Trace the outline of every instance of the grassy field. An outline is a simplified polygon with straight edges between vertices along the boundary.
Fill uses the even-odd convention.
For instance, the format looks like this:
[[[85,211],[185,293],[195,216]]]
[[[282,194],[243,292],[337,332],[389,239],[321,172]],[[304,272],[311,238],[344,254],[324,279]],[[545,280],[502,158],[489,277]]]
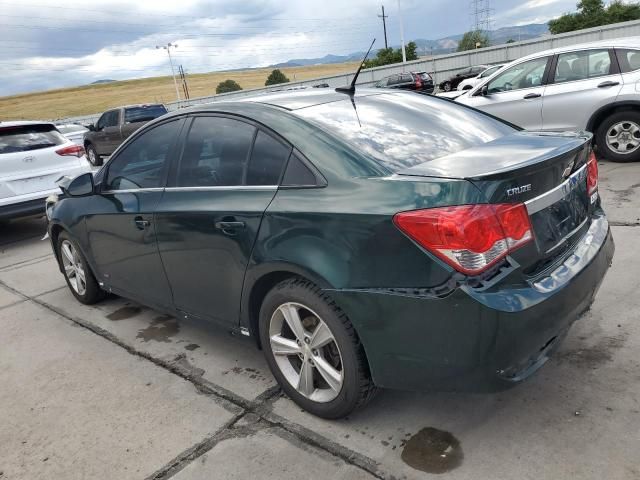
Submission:
[[[54,90],[0,98],[0,120],[37,119],[55,119],[101,112],[109,108],[128,104],[158,102],[162,103],[175,101],[175,88],[171,77],[167,76],[115,82],[104,84]],[[244,89],[262,87],[271,70],[270,68],[239,71],[188,75],[189,90],[191,98],[212,95],[218,83],[227,79],[232,79],[238,82]],[[332,64],[285,68],[281,69],[291,81],[303,80],[355,71],[358,62],[353,63]]]

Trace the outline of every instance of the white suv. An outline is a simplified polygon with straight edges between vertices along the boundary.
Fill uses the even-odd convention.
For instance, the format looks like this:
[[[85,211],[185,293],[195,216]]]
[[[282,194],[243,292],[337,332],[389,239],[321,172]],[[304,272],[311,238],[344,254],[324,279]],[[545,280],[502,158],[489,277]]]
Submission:
[[[640,160],[640,37],[630,37],[559,48],[538,53],[516,60],[470,90],[457,97],[456,101],[482,110],[529,130],[563,131],[568,130],[587,130],[595,133],[595,142],[602,155],[610,160],[623,162]]]
[[[44,122],[17,122],[0,122],[0,220],[6,220],[45,212],[45,198],[59,190],[54,182],[64,175],[73,177],[91,170],[82,146],[75,144],[60,134],[53,124]]]

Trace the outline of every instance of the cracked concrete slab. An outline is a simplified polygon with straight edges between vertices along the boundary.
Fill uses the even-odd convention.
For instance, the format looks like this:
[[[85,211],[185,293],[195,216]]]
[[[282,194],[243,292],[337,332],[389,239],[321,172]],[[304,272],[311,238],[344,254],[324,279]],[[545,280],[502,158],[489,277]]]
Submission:
[[[80,304],[66,288],[37,298],[71,317],[78,317],[110,332],[126,343],[152,355],[170,361],[175,359],[196,372],[201,372],[202,378],[233,392],[247,400],[253,400],[265,391],[276,385],[261,352],[256,347],[252,339],[234,337],[222,329],[200,323],[182,321],[164,315],[125,299],[111,298],[91,307]]]
[[[0,383],[0,469],[5,479],[73,478],[144,478],[190,445],[215,432],[233,417],[234,413],[209,396],[200,394],[193,385],[139,357],[133,356],[117,346],[31,302],[24,302],[0,311]]]
[[[17,266],[0,271],[0,281],[21,293],[28,296],[34,296],[60,288],[66,285],[64,278],[60,272],[56,260],[52,255],[36,262]]]
[[[2,308],[16,303],[22,301],[22,297],[12,292],[0,285],[0,308]]]
[[[324,451],[303,443],[297,438],[283,430],[272,426],[247,435],[230,436],[220,441],[209,451],[195,460],[174,476],[175,480],[198,480],[206,478],[216,478],[228,480],[242,480],[255,478],[279,480],[285,478],[310,480],[341,479],[357,480],[374,479],[375,477],[360,469]]]
[[[640,169],[637,164],[631,163],[616,163],[605,161],[599,161],[599,190],[603,203],[606,212],[610,222],[621,224],[635,224],[640,225],[640,174]]]

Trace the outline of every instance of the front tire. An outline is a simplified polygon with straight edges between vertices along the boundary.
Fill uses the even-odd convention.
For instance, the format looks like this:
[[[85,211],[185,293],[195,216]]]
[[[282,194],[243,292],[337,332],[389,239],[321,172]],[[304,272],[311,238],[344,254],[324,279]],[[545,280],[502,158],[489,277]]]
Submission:
[[[640,112],[628,110],[615,113],[606,118],[600,125],[596,132],[596,143],[598,147],[598,151],[607,159],[615,162],[634,162],[640,160]]]
[[[371,379],[363,347],[351,323],[337,305],[316,286],[302,279],[289,279],[278,284],[265,296],[260,312],[259,325],[261,342],[269,367],[284,392],[303,409],[317,416],[328,419],[336,419],[346,416],[355,409],[364,406],[373,396],[376,389]]]
[[[92,144],[87,144],[86,148],[85,149],[87,153],[87,157],[89,161],[90,164],[96,167],[100,166],[103,164],[103,160],[95,148]]]
[[[82,303],[88,305],[94,304],[103,299],[106,294],[99,286],[84,256],[79,249],[77,245],[66,232],[61,232],[58,238],[57,245],[58,257],[62,267],[64,276],[68,286],[74,296]]]

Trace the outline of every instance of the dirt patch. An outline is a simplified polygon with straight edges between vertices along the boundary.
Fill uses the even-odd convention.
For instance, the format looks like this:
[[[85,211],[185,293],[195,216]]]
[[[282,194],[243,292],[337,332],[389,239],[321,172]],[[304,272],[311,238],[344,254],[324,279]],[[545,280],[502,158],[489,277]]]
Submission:
[[[135,306],[125,306],[118,309],[110,314],[106,315],[106,318],[113,321],[118,321],[128,319],[138,315],[142,312],[142,308]]]
[[[563,361],[568,362],[580,368],[589,369],[595,369],[603,364],[612,360],[616,350],[621,349],[627,338],[626,334],[613,337],[604,337],[594,345],[558,353],[557,357],[559,361]]]
[[[402,460],[408,465],[413,468],[425,472],[435,474],[440,474],[448,472],[458,467],[462,464],[464,457],[460,443],[451,433],[430,427],[422,429],[410,438],[405,445],[401,455]]]
[[[155,341],[167,343],[171,342],[171,337],[172,337],[179,333],[180,328],[177,320],[169,315],[164,315],[154,318],[149,326],[138,331],[136,337],[146,342],[151,341]]]

